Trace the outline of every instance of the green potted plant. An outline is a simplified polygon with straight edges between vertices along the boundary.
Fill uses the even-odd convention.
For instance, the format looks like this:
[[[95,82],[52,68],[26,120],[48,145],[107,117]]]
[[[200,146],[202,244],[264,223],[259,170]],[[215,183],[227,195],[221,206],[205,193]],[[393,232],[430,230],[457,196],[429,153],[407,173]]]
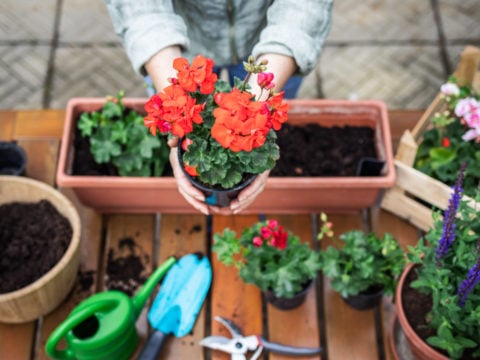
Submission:
[[[396,240],[392,235],[387,233],[380,237],[373,233],[369,233],[359,230],[353,230],[340,235],[340,242],[333,246],[329,246],[324,250],[320,252],[320,263],[323,274],[330,279],[332,288],[339,293],[343,300],[349,305],[358,310],[370,309],[378,305],[383,295],[393,295],[398,279],[404,268],[404,253]],[[318,236],[319,241],[323,238],[324,233],[320,232]],[[326,217],[322,215],[324,222]]]
[[[169,146],[163,138],[151,137],[143,126],[143,116],[135,110],[126,108],[123,102],[124,92],[120,91],[115,97],[108,97],[106,102],[99,111],[83,112],[80,117],[77,125],[83,138],[87,139],[91,154],[96,164],[112,164],[114,168],[112,171],[121,176],[161,176],[168,162],[169,152]]]
[[[410,247],[407,256],[409,264],[403,272],[396,291],[396,307],[399,323],[407,339],[412,352],[418,359],[471,359],[480,358],[480,341],[478,335],[480,331],[479,311],[480,307],[480,287],[476,286],[480,279],[480,259],[479,246],[480,232],[478,194],[474,202],[462,197],[463,190],[462,185],[466,163],[461,166],[448,205],[443,215],[438,211],[433,211],[434,225],[424,237],[420,239],[416,247]]]
[[[228,266],[235,266],[239,271],[239,275],[244,282],[257,286],[266,295],[266,300],[276,307],[286,310],[297,307],[302,304],[309,289],[320,268],[319,256],[318,252],[310,248],[308,244],[301,241],[299,237],[284,229],[277,220],[273,219],[258,222],[250,227],[244,229],[238,238],[235,232],[227,228],[221,233],[215,233],[214,238],[213,250],[216,254],[220,262]]]
[[[456,76],[451,76],[447,82],[440,87],[445,111],[435,113],[431,119],[432,127],[424,132],[422,140],[419,145],[416,156],[414,167],[424,173],[450,186],[455,182],[460,166],[464,162],[468,163],[463,183],[464,193],[468,196],[474,196],[480,180],[480,139],[480,94],[468,85],[458,86]]]
[[[275,93],[270,89],[274,86],[272,73],[266,73],[266,61],[256,64],[252,56],[245,64],[246,76],[244,80],[236,79],[233,87],[226,81],[218,78],[213,71],[214,61],[199,54],[193,60],[191,64],[184,58],[174,59],[173,66],[177,71],[177,77],[171,79],[171,84],[162,91],[152,96],[145,105],[146,114],[145,124],[155,136],[158,130],[161,134],[178,137],[180,142],[178,159],[187,178],[206,195],[206,202],[218,206],[225,207],[234,199],[241,189],[250,183],[255,176],[273,168],[279,156],[279,149],[276,143],[276,133],[287,119],[288,104],[283,101],[283,92]],[[247,80],[253,73],[258,74],[258,83],[263,93],[267,94],[266,99],[260,101],[251,93]]]

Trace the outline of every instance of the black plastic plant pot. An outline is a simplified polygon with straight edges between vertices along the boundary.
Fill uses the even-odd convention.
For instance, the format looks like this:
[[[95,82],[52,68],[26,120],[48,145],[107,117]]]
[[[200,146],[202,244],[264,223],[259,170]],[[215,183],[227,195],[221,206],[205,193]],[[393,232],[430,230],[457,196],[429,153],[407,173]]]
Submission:
[[[19,176],[23,174],[25,170],[26,164],[26,155],[24,150],[20,146],[13,142],[0,141],[0,175],[15,175]]]
[[[228,207],[232,200],[236,199],[239,193],[253,182],[257,175],[252,175],[243,182],[230,189],[218,189],[209,187],[201,183],[187,173],[183,165],[183,158],[182,160],[183,151],[179,145],[178,150],[178,160],[181,168],[183,172],[187,178],[191,182],[193,186],[202,191],[205,195],[205,202],[209,205],[220,207]],[[178,143],[181,144],[181,139]]]
[[[313,285],[313,280],[310,280],[303,290],[296,294],[290,298],[276,297],[273,291],[268,290],[264,292],[265,300],[269,303],[276,308],[280,310],[292,310],[302,305],[305,301],[307,295]]]
[[[369,310],[379,306],[383,296],[383,287],[376,286],[371,288],[364,292],[344,298],[342,297],[345,303],[346,303],[353,308],[357,310]]]

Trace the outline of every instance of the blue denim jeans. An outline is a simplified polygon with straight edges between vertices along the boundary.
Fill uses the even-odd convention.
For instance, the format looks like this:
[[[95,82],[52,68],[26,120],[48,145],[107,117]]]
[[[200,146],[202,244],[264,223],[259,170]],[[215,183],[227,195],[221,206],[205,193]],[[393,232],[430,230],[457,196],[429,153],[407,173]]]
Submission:
[[[296,98],[298,90],[302,82],[303,78],[300,76],[292,76],[285,85],[283,89],[285,92],[284,98],[291,99]],[[246,77],[246,71],[244,70],[243,63],[234,65],[230,65],[225,67],[228,71],[230,84],[233,85],[233,81],[235,77],[242,79]],[[155,92],[153,84],[150,77],[146,76],[144,79],[147,85],[148,96],[152,96]],[[214,72],[219,74],[222,68],[214,67]]]

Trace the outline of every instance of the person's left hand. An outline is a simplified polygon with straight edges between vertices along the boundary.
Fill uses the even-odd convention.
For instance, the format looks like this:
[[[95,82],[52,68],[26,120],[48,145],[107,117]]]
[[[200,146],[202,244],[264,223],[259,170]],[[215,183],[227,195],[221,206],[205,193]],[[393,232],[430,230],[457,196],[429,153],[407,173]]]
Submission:
[[[229,209],[233,214],[237,214],[246,209],[256,198],[264,189],[270,172],[270,170],[268,170],[258,175],[255,179],[250,185],[240,192],[236,199],[231,202]]]

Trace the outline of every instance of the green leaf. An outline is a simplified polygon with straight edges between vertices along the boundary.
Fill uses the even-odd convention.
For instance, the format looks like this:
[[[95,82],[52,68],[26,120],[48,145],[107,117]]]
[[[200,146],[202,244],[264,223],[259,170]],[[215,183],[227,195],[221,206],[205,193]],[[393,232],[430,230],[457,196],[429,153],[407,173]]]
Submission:
[[[100,128],[97,133],[97,135],[95,138],[91,138],[90,142],[92,154],[94,158],[97,163],[105,163],[109,162],[112,158],[117,156],[121,154],[121,146],[115,143],[110,140],[110,133],[109,129],[105,128]]]
[[[88,114],[90,113],[82,113],[79,120],[78,125],[79,130],[80,130],[83,137],[90,137],[92,134],[94,129],[96,129],[98,125],[98,113]]]
[[[429,154],[432,159],[432,167],[433,169],[437,169],[441,166],[442,166],[454,160],[456,155],[456,152],[451,150],[451,149],[443,147],[439,147],[435,148],[432,148],[429,153]]]
[[[102,116],[106,118],[110,118],[121,117],[123,112],[123,108],[121,104],[110,102],[112,101],[107,101],[104,106],[102,110]]]

